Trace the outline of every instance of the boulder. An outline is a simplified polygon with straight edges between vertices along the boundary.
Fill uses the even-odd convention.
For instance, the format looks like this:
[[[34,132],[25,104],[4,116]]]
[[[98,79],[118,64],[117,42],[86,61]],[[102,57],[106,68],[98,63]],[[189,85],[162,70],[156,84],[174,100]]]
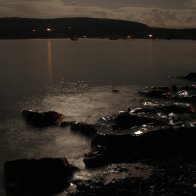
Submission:
[[[53,193],[60,192],[66,189],[69,183],[70,178],[76,169],[77,168],[69,164],[66,158],[44,158],[40,159],[22,159],[10,161],[6,161],[4,164],[4,173],[6,188],[8,192],[18,193],[29,192],[36,192]]]
[[[56,125],[60,122],[61,122],[64,117],[64,115],[62,114],[60,114],[54,111],[43,112],[39,112],[28,110],[24,110],[22,113],[23,118],[27,121],[25,122],[32,124],[30,125],[39,126],[43,126]]]
[[[193,86],[179,88],[179,90],[176,86],[175,90],[173,86],[170,90],[160,89],[158,86],[157,88],[155,87],[148,88],[147,90],[138,91],[139,94],[147,96],[154,98],[158,98],[171,99],[177,99],[181,101],[193,102],[196,101],[196,89],[194,85],[191,85]]]
[[[86,136],[94,136],[97,132],[96,128],[91,124],[89,124],[81,122],[75,122],[71,124],[71,130],[74,132],[78,132]]]
[[[187,155],[194,154],[194,150],[196,147],[195,139],[196,141],[196,127],[177,127],[167,126],[165,127],[149,127],[149,130],[142,131],[137,128],[132,130],[132,133],[118,134],[97,134],[92,141],[93,150],[85,155],[84,162],[87,167],[94,167],[106,164],[106,163],[131,161],[134,156],[141,157],[152,157],[154,158],[167,155],[176,154],[185,154]]]
[[[61,128],[62,127],[66,127],[70,126],[76,122],[77,121],[64,121],[60,123]]]
[[[131,114],[128,112],[119,112],[119,114],[114,117],[114,120],[113,120],[116,126],[120,128],[128,128],[134,126],[142,125],[145,124],[152,123],[156,122],[156,119],[148,117],[136,115],[135,114]]]
[[[90,137],[94,136],[97,132],[97,131],[95,127],[95,125],[82,122],[72,121],[64,121],[59,125],[62,127],[66,127],[70,126],[71,127],[71,131],[77,133],[79,133],[86,136]]]
[[[162,112],[160,113],[167,113],[165,114],[172,113],[192,113],[191,109],[191,105],[186,103],[176,103],[178,102],[167,104],[153,104],[152,102],[148,102],[148,105],[146,105],[142,108],[138,108],[131,111],[134,113],[138,113],[151,114],[155,113],[154,114]]]
[[[194,72],[192,72],[184,76],[178,76],[179,78],[183,78],[189,80],[196,80],[196,73]]]
[[[155,98],[166,98],[171,97],[171,93],[172,92],[163,90],[157,89],[152,89],[148,90],[138,91],[139,94],[152,97]]]

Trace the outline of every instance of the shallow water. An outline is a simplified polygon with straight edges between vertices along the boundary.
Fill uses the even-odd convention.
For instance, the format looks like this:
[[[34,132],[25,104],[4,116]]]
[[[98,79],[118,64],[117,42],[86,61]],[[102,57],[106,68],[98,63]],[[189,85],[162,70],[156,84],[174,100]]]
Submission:
[[[60,157],[66,156],[71,162],[83,170],[78,174],[78,178],[91,177],[92,173],[84,170],[84,166],[82,161],[84,152],[88,152],[90,145],[90,141],[86,138],[80,135],[71,133],[69,128],[49,127],[51,128],[34,128],[25,124],[21,117],[21,111],[24,109],[30,109],[46,111],[53,110],[64,114],[66,119],[92,123],[96,122],[101,116],[109,115],[120,110],[125,110],[130,106],[134,106],[139,105],[143,100],[136,94],[137,90],[149,85],[163,85],[182,84],[186,82],[175,78],[168,78],[169,75],[173,76],[190,72],[196,72],[196,56],[195,58],[196,45],[196,41],[166,40],[138,40],[128,41],[120,40],[116,41],[95,39],[89,40],[85,39],[77,41],[72,41],[64,39],[56,40],[0,40],[0,88],[1,92],[0,101],[0,171],[2,179],[4,161],[21,158]],[[1,180],[0,195],[4,195],[4,191]],[[111,93],[112,89],[119,89],[120,93]]]

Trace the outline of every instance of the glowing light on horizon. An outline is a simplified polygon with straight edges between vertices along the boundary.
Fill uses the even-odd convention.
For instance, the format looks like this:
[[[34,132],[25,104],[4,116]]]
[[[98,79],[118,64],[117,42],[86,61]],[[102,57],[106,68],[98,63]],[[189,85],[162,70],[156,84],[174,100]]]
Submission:
[[[52,29],[50,28],[45,29],[49,32],[52,32]]]

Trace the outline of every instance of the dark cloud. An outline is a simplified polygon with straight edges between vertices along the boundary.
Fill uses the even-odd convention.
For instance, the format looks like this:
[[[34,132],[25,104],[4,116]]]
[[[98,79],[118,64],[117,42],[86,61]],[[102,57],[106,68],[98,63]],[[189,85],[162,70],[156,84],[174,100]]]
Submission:
[[[196,0],[129,0],[121,0],[117,1],[111,0],[1,0],[0,5],[0,17],[11,17],[9,16],[28,17],[50,18],[59,17],[73,17],[82,16],[89,17],[110,18],[123,19],[137,21],[145,23],[151,26],[176,27],[196,27]]]
[[[90,6],[88,5],[94,6],[111,8],[126,7],[130,7],[128,6],[135,7],[154,7],[158,8],[179,9],[192,8],[194,4],[195,7],[195,0],[122,0],[118,1],[110,0],[63,0],[61,1],[65,4],[77,5],[81,5]]]

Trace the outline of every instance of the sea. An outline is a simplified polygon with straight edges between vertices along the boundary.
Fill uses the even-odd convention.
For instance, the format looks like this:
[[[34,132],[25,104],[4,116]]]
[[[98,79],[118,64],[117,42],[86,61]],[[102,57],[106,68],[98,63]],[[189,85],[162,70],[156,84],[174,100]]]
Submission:
[[[82,135],[71,132],[69,127],[65,128],[57,127],[36,128],[25,123],[20,113],[25,109],[29,109],[39,111],[56,111],[65,115],[65,120],[69,121],[73,120],[81,122],[96,123],[102,116],[108,116],[131,107],[135,107],[142,103],[146,98],[139,96],[137,91],[149,86],[161,86],[184,85],[189,83],[175,77],[178,75],[182,75],[192,72],[196,72],[196,40],[167,40],[137,39],[133,40],[85,39],[74,40],[64,39],[22,39],[20,40],[0,40],[0,195],[6,195],[3,180],[3,166],[5,161],[26,158],[61,157],[67,157],[70,163],[77,166],[82,170],[74,177],[78,179],[87,179],[96,174],[86,169],[83,163],[84,154],[90,150],[90,140]],[[118,93],[114,93],[113,90],[118,90]]]

